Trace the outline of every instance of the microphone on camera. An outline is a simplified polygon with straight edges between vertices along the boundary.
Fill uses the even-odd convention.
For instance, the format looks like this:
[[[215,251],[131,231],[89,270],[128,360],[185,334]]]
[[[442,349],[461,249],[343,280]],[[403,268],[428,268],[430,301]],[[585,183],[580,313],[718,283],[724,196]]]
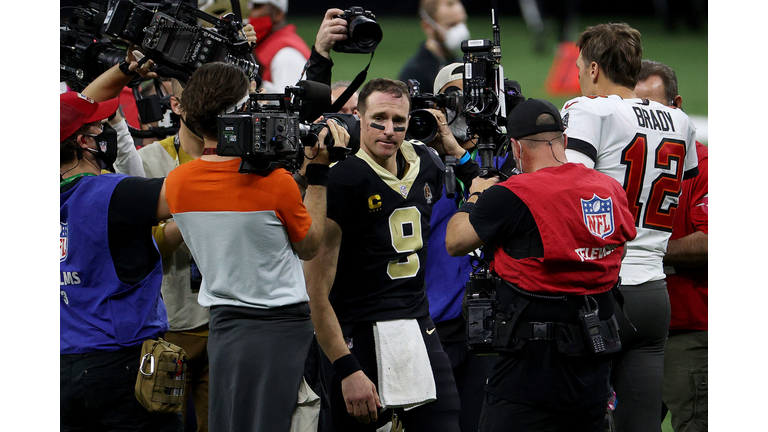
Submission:
[[[312,81],[303,80],[295,84],[305,90],[301,98],[303,102],[299,114],[299,120],[312,122],[321,116],[325,113],[330,112],[331,102],[331,87],[325,84]]]

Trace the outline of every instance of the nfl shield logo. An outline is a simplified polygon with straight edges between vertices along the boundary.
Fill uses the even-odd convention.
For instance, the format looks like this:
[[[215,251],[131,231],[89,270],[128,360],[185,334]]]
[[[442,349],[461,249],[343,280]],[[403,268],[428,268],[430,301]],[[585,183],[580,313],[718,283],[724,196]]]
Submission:
[[[67,258],[68,248],[68,230],[67,223],[60,222],[60,262],[63,261]]]
[[[614,222],[612,201],[611,198],[603,199],[595,195],[589,200],[581,199],[581,203],[583,214],[585,224],[591,233],[598,237],[605,238],[614,232]]]
[[[400,192],[403,197],[407,197],[408,193],[408,189],[406,185],[402,184],[399,186]]]

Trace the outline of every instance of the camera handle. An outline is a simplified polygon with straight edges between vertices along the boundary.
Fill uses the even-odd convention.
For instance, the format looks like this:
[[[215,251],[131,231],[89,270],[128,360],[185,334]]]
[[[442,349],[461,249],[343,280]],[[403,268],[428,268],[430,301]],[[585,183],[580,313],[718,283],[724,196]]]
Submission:
[[[456,157],[448,155],[445,159],[445,172],[444,181],[446,192],[446,197],[450,199],[454,198],[456,194],[456,175],[455,177]]]
[[[480,163],[479,174],[481,178],[489,178],[499,174],[499,172],[494,165],[493,158],[496,148],[495,143],[491,137],[485,134],[481,134],[478,138],[478,142],[476,146],[480,157]]]

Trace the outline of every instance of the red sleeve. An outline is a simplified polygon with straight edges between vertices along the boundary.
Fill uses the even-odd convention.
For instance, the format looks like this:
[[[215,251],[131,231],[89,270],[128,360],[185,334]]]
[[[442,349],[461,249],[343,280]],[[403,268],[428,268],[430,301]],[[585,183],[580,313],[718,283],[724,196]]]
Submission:
[[[699,175],[693,179],[692,186],[690,190],[690,202],[689,200],[691,225],[695,231],[701,231],[708,234],[708,159],[705,155],[704,158],[700,158],[699,163]]]

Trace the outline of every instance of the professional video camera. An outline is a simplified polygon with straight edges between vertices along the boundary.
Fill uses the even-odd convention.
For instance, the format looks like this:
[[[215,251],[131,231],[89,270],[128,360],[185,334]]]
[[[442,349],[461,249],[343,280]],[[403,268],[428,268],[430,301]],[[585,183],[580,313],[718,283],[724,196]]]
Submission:
[[[108,38],[101,34],[100,30],[106,16],[106,4],[94,2],[87,7],[83,6],[74,7],[72,13],[67,22],[60,26],[60,80],[66,82],[70,87],[79,92],[97,77],[110,68],[121,61],[126,56],[126,46],[118,47]]]
[[[247,112],[218,115],[218,139],[217,154],[221,156],[231,156],[243,158],[239,172],[244,173],[262,173],[278,167],[284,167],[290,170],[297,169],[303,154],[303,146],[310,147],[317,143],[318,134],[328,121],[334,121],[348,131],[350,138],[347,148],[333,147],[334,141],[330,133],[326,136],[325,143],[329,150],[329,157],[332,162],[344,159],[347,155],[356,153],[360,145],[359,119],[353,114],[325,113],[330,106],[330,88],[326,85],[309,81],[301,81],[295,86],[287,86],[284,94],[251,93]],[[321,122],[311,124],[306,121],[317,118],[322,114],[324,118]]]
[[[480,257],[475,259],[481,263],[478,265],[472,264],[474,268],[466,285],[463,305],[465,317],[467,322],[467,347],[469,352],[479,354],[493,353],[494,331],[494,324],[497,307],[497,290],[499,279],[493,276],[489,269],[488,262]]]
[[[196,69],[204,63],[220,61],[234,64],[242,68],[251,79],[256,79],[258,69],[249,44],[241,32],[242,24],[231,14],[220,19],[207,14],[180,0],[159,0],[155,3],[141,4],[131,0],[115,0],[111,2],[93,2],[86,6],[76,6],[69,22],[60,27],[61,39],[60,78],[79,92],[99,75],[124,59],[126,44],[134,44],[156,63],[158,75],[186,81]],[[212,24],[213,28],[205,28],[198,24],[198,19]],[[110,38],[117,39],[118,46]]]
[[[447,118],[448,124],[453,124],[460,115],[466,120],[466,136],[477,137],[476,145],[481,158],[480,169],[480,176],[486,178],[498,175],[503,180],[508,176],[493,165],[493,160],[498,144],[505,142],[507,116],[512,109],[524,99],[519,83],[505,78],[501,62],[500,33],[496,10],[496,2],[492,0],[493,34],[494,41],[483,39],[462,41],[464,56],[463,90],[444,95],[421,94],[418,90],[418,83],[409,82],[413,109],[407,132],[407,137],[429,143],[436,135],[438,130],[437,120],[424,108],[443,108],[457,112],[456,116]]]
[[[251,80],[256,79],[258,70],[250,45],[241,31],[243,27],[241,22],[236,20],[234,14],[229,14],[220,19],[207,14],[185,3],[178,3],[174,13],[168,14],[141,5],[130,0],[117,0],[108,10],[102,29],[104,34],[129,42],[141,47],[154,62],[171,70],[166,76],[173,76],[185,82],[199,66],[211,62],[224,62],[234,64],[241,68]],[[198,25],[198,19],[212,24],[213,28],[206,28]]]
[[[382,39],[383,35],[381,28],[375,20],[375,15],[369,11],[364,10],[362,7],[354,6],[347,10],[341,15],[334,16],[334,18],[340,18],[345,19],[348,23],[348,35],[347,39],[337,42],[333,48],[336,52],[350,53],[373,53]]]

